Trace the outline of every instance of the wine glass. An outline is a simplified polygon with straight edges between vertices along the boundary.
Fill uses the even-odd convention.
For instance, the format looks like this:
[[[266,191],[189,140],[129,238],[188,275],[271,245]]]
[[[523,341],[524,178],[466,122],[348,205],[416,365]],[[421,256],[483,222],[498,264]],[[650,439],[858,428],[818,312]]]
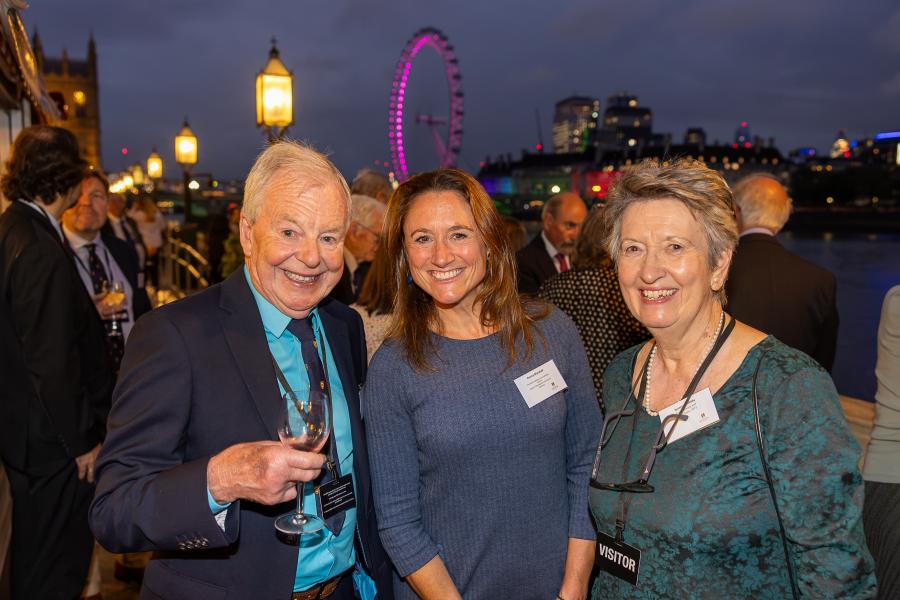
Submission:
[[[121,319],[128,315],[125,308],[126,295],[122,281],[113,281],[111,282],[104,280],[101,292],[104,296],[101,302],[106,306],[110,312],[109,319]]]
[[[331,432],[331,419],[328,395],[320,390],[310,390],[307,399],[300,399],[295,393],[288,391],[282,397],[282,416],[278,431],[278,435],[283,445],[294,449],[312,452],[319,452],[325,444]],[[282,533],[294,535],[317,532],[325,526],[324,520],[314,514],[304,513],[304,502],[305,482],[301,481],[296,483],[298,490],[296,510],[278,517],[275,522],[276,529]]]

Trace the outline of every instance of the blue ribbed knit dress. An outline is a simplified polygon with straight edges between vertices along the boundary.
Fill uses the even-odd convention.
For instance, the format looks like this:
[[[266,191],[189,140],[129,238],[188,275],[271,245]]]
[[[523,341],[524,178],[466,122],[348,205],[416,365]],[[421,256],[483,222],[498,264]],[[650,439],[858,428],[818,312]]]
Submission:
[[[438,355],[432,362],[436,372],[414,372],[396,341],[389,339],[373,357],[362,399],[366,423],[377,517],[382,541],[402,578],[440,555],[459,591],[468,599],[554,599],[563,577],[568,538],[595,539],[587,502],[590,470],[600,428],[600,415],[585,351],[572,321],[556,309],[537,325],[546,341],[537,336],[534,354],[509,368],[497,334],[476,340],[456,340],[435,336]],[[553,359],[569,388],[529,408],[512,380]],[[399,600],[417,597],[408,585],[398,579],[394,590]]]

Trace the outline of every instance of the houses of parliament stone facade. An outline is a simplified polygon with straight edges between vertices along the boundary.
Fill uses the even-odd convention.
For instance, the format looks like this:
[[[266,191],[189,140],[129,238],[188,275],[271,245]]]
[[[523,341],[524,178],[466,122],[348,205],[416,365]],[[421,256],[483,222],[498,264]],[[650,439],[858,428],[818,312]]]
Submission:
[[[77,137],[84,158],[97,168],[101,168],[99,93],[96,46],[92,35],[88,39],[86,60],[74,60],[69,58],[68,53],[64,49],[61,58],[52,58],[45,56],[39,36],[35,31],[32,44],[37,63],[48,91],[59,107],[62,116],[59,121],[53,123],[69,130]]]

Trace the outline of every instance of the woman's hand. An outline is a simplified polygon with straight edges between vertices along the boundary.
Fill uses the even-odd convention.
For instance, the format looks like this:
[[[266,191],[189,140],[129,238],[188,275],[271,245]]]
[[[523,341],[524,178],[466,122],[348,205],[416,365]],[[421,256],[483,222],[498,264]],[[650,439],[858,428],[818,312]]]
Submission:
[[[586,600],[588,592],[588,585],[596,549],[596,542],[592,540],[585,540],[574,538],[569,538],[564,577],[558,595],[563,600]]]
[[[425,600],[462,600],[462,596],[456,588],[440,556],[436,556],[426,564],[406,577],[406,581],[419,597]]]

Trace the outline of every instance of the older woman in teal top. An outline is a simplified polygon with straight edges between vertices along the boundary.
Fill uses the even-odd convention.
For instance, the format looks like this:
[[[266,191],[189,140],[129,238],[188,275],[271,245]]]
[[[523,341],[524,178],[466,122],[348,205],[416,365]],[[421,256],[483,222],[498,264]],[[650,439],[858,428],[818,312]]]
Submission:
[[[653,340],[619,354],[605,373],[603,394],[608,413],[592,475],[590,505],[598,530],[600,572],[593,589],[593,598],[854,598],[875,597],[874,565],[863,538],[861,476],[857,467],[860,451],[846,425],[835,389],[827,373],[807,356],[746,325],[735,321],[724,311],[723,287],[737,239],[730,191],[719,174],[694,161],[675,161],[672,165],[643,164],[619,178],[610,193],[606,216],[607,247],[616,264],[618,279],[630,311],[653,334]]]

